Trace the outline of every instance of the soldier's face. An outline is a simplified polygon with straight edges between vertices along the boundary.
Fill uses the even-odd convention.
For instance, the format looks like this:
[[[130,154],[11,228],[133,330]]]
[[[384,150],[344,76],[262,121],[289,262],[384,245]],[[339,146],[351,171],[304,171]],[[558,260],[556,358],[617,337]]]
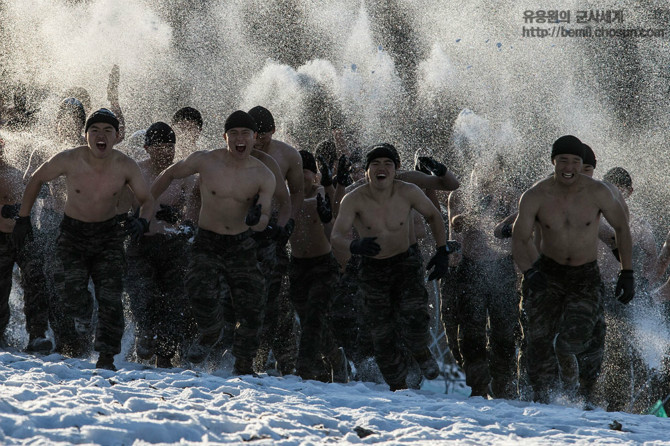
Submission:
[[[251,129],[243,127],[237,127],[228,130],[224,136],[230,153],[237,158],[245,158],[249,156],[254,146],[256,139],[256,133]]]

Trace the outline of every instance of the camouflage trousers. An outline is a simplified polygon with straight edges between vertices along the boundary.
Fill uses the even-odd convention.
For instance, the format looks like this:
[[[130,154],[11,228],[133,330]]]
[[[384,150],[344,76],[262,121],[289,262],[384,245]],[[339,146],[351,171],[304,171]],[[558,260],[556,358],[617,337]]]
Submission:
[[[357,365],[366,359],[375,355],[369,330],[365,323],[363,313],[364,304],[358,278],[361,262],[361,256],[352,256],[347,263],[344,273],[340,277],[334,289],[333,301],[330,317],[333,329],[333,334],[337,344],[343,347],[348,358],[352,360]]]
[[[482,395],[488,391],[489,382],[496,397],[512,398],[516,396],[514,381],[516,370],[516,339],[519,334],[519,299],[515,289],[515,271],[512,256],[490,261],[474,261],[464,256],[454,272],[454,282],[450,290],[444,290],[441,296],[441,310],[449,345],[457,344],[455,351],[459,352],[459,363],[465,372],[467,385],[471,387],[474,395]]]
[[[24,307],[24,312],[26,320],[26,328],[31,338],[44,337],[48,326],[48,297],[46,291],[47,287],[41,258],[33,241],[29,239],[20,253],[15,247],[11,238],[11,234],[0,233],[0,338],[2,338],[10,319],[9,297],[11,292],[14,263],[18,264],[21,271],[21,285],[23,289]]]
[[[522,282],[523,294],[521,307],[523,314],[521,318],[524,341],[524,352],[529,381],[533,389],[535,401],[548,402],[551,390],[558,390],[560,383],[568,395],[576,395],[577,389],[585,398],[590,399],[602,365],[605,336],[605,323],[603,305],[603,288],[597,262],[576,266],[562,265],[542,255],[533,265],[547,278],[547,288],[542,292],[535,292]]]
[[[138,243],[132,243],[127,249],[128,271],[126,278],[126,290],[129,296],[130,308],[136,323],[138,336],[149,336],[154,339],[155,353],[161,356],[171,357],[187,344],[193,341],[195,333],[195,326],[185,288],[185,278],[188,259],[187,237],[183,235],[163,234],[142,237]]]
[[[298,258],[292,257],[289,266],[290,291],[289,296],[299,316],[301,332],[297,365],[298,376],[309,377],[321,374],[325,368],[323,358],[330,358],[338,348],[334,341],[329,316],[334,288],[338,278],[338,264],[332,253],[312,258]]]
[[[283,374],[292,374],[296,366],[298,351],[297,329],[296,325],[295,310],[288,294],[288,269],[289,261],[286,248],[273,241],[261,241],[258,252],[258,262],[265,279],[266,295],[266,305],[262,329],[260,335],[260,346],[254,367],[257,371],[264,371],[265,363],[271,349],[277,362],[278,370]]]
[[[56,349],[63,353],[77,356],[84,353],[84,344],[91,332],[91,317],[93,309],[93,299],[88,289],[89,277],[93,282],[98,307],[98,319],[95,335],[94,349],[101,353],[118,354],[121,350],[121,340],[124,329],[124,319],[122,302],[123,282],[126,267],[123,243],[125,236],[116,217],[103,222],[87,223],[64,216],[62,221],[56,249],[59,265],[55,277],[58,292],[52,310],[55,320],[53,325],[56,338]]]
[[[225,301],[229,298],[235,317],[232,352],[235,357],[250,360],[256,355],[259,344],[259,332],[262,324],[265,305],[264,279],[257,262],[256,242],[251,236],[251,230],[237,235],[223,235],[199,228],[193,244],[186,279],[186,288],[199,334],[204,338],[216,340],[221,337],[225,322]]]
[[[392,387],[405,387],[409,364],[403,350],[408,350],[419,363],[429,356],[429,329],[430,317],[428,310],[427,294],[420,274],[422,270],[420,257],[408,251],[386,259],[363,258],[360,273],[360,284],[363,294],[365,320],[371,334],[376,362],[386,382]]]

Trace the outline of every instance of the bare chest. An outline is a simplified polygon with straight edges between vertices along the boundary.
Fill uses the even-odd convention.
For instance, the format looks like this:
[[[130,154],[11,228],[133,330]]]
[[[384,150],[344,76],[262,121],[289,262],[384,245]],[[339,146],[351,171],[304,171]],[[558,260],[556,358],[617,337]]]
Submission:
[[[411,209],[407,204],[401,203],[390,203],[381,205],[371,200],[364,202],[357,214],[357,219],[361,230],[366,231],[396,232],[397,231],[408,230],[410,222],[410,213]]]
[[[600,210],[593,203],[588,200],[580,199],[554,199],[544,204],[540,209],[537,216],[538,221],[544,229],[551,230],[581,230],[597,227],[600,219]]]
[[[126,184],[127,180],[125,176],[110,169],[100,171],[92,169],[80,169],[76,171],[68,173],[66,177],[66,183],[68,195],[68,199],[83,199],[99,201],[108,200],[115,200],[119,195]]]
[[[201,193],[203,200],[232,199],[239,201],[247,201],[258,192],[260,182],[254,169],[236,169],[220,166],[201,172]]]

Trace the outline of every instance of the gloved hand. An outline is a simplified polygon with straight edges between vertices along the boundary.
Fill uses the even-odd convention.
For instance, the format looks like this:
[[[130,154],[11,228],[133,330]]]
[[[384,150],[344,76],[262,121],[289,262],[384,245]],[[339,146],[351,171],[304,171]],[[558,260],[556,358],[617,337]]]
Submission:
[[[346,187],[352,184],[353,180],[351,176],[350,171],[352,164],[349,160],[346,155],[343,155],[339,158],[338,163],[337,174],[335,180],[336,183]]]
[[[261,207],[262,205],[258,203],[259,194],[255,194],[253,198],[252,203],[245,218],[245,224],[248,226],[254,226],[258,224],[260,220],[261,216]]]
[[[447,240],[445,246],[448,254],[452,254],[455,253],[460,252],[461,248],[461,243],[455,240]]]
[[[182,216],[180,211],[174,207],[169,205],[160,204],[160,209],[156,212],[155,217],[157,220],[161,220],[167,223],[171,224],[175,224],[179,221]]]
[[[429,261],[426,267],[427,270],[433,268],[433,271],[429,274],[428,280],[430,281],[444,277],[447,275],[449,268],[449,255],[453,252],[448,249],[447,245],[444,245],[437,248],[436,253]]]
[[[17,204],[13,204],[9,205],[10,204],[3,205],[0,211],[2,218],[9,219],[14,219],[18,217],[19,212],[21,204],[19,203],[15,203]]]
[[[289,218],[287,222],[283,227],[279,226],[279,232],[277,242],[282,247],[286,245],[295,228],[295,222],[293,218]]]
[[[528,286],[529,289],[535,292],[540,292],[544,291],[547,287],[547,281],[546,276],[535,267],[531,267],[523,273],[523,280],[524,284]]]
[[[22,250],[27,238],[32,238],[32,226],[30,216],[26,216],[22,217],[20,216],[16,218],[16,222],[14,228],[12,232],[12,240],[14,245],[18,251]]]
[[[418,157],[417,163],[414,169],[420,171],[429,175],[431,174],[437,176],[443,176],[447,173],[447,169],[445,165],[439,162],[431,157]]]
[[[326,193],[325,200],[320,193],[316,196],[317,201],[317,205],[316,207],[318,215],[322,223],[327,224],[332,220],[332,210],[329,196]]]
[[[509,238],[512,236],[513,228],[513,224],[505,224],[502,229],[501,232],[502,239],[503,238]]]
[[[318,169],[321,174],[321,184],[324,188],[333,185],[332,172],[332,168],[328,164],[325,159],[321,156],[317,156],[316,158]]]
[[[137,242],[140,240],[144,233],[149,232],[149,222],[144,218],[135,215],[128,217],[124,224],[126,235],[130,235],[132,241]]]
[[[378,238],[376,237],[363,237],[365,238],[353,240],[350,245],[350,252],[355,255],[360,255],[372,257],[378,254],[382,250],[379,244],[374,241]]]
[[[628,304],[632,300],[635,295],[635,283],[634,274],[633,270],[621,270],[618,279],[615,291],[615,295],[619,301],[624,304]]]

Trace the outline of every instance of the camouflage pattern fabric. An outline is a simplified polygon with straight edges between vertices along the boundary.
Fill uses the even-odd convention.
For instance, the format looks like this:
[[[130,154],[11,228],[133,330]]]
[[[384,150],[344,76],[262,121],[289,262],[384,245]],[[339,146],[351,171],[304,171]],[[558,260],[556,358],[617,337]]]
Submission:
[[[449,344],[458,343],[457,350],[460,354],[460,364],[466,374],[466,384],[472,388],[473,395],[485,395],[490,384],[495,397],[516,398],[514,379],[516,371],[516,335],[519,330],[519,298],[515,289],[515,273],[513,259],[509,256],[498,260],[488,261],[476,261],[463,257],[455,272],[454,288],[451,296],[443,293],[442,310],[453,311],[453,315],[442,318],[455,325],[446,330],[448,336],[456,339],[448,339]]]
[[[256,243],[251,236],[251,230],[235,236],[223,235],[199,228],[192,247],[186,279],[186,288],[200,335],[214,342],[221,337],[224,326],[225,300],[229,297],[236,318],[233,339],[232,353],[237,359],[250,360],[256,355],[259,344],[259,331],[262,325],[265,302],[264,280],[257,261]]]
[[[137,325],[137,331],[140,336],[149,336],[154,339],[155,353],[161,356],[171,357],[194,339],[196,330],[185,288],[185,277],[188,264],[188,253],[187,236],[182,234],[157,234],[142,237],[138,243],[132,243],[127,250],[128,270],[126,278],[126,290],[129,296],[130,308]]]
[[[44,337],[48,326],[48,297],[46,291],[47,286],[41,259],[34,240],[27,240],[22,252],[17,252],[11,239],[11,234],[0,233],[0,337],[1,339],[10,319],[9,298],[11,290],[14,262],[19,265],[21,272],[21,282],[24,298],[24,312],[26,319],[26,328],[31,338]]]
[[[393,388],[405,388],[409,364],[403,351],[405,347],[416,358],[423,358],[430,353],[428,349],[430,336],[429,331],[430,316],[428,312],[427,294],[423,285],[423,279],[418,273],[422,271],[420,258],[409,251],[386,259],[363,258],[359,278],[361,288],[363,292],[365,319],[372,336],[375,359],[386,382]]]
[[[122,303],[123,281],[126,266],[123,245],[125,235],[116,217],[103,222],[89,223],[80,221],[64,216],[57,242],[57,253],[59,260],[59,267],[55,276],[59,294],[53,309],[55,319],[53,326],[56,337],[56,349],[64,354],[79,356],[85,352],[86,338],[90,335],[93,299],[88,289],[89,278],[93,281],[95,294],[98,306],[98,320],[96,329],[94,347],[99,353],[118,354],[121,350],[121,340],[124,329],[124,319]]]
[[[288,270],[289,258],[285,247],[278,246],[276,242],[263,242],[258,257],[259,262],[264,275],[267,293],[266,306],[262,329],[260,336],[260,346],[258,354],[254,362],[254,369],[263,373],[270,350],[272,350],[278,369],[282,375],[291,374],[295,370],[298,352],[298,340],[295,310],[288,295]]]
[[[553,391],[562,390],[569,396],[577,396],[577,391],[589,400],[602,365],[605,335],[605,323],[603,307],[603,288],[597,262],[576,266],[562,265],[542,255],[533,265],[547,277],[547,289],[541,292],[532,291],[523,283],[524,292],[521,309],[525,314],[522,318],[525,349],[522,354],[527,355],[526,366],[535,401],[548,402]]]
[[[330,357],[338,347],[334,341],[329,316],[334,288],[338,278],[338,264],[332,253],[312,258],[298,258],[292,257],[289,266],[290,291],[289,296],[299,316],[301,331],[297,363],[297,374],[306,379],[317,379],[324,369],[323,357]]]

